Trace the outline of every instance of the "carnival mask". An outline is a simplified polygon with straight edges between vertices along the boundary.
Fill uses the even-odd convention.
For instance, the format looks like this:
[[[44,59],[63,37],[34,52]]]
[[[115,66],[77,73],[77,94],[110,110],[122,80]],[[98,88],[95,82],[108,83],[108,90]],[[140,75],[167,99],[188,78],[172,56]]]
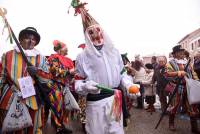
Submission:
[[[95,47],[98,49],[98,47],[102,47],[102,46],[104,42],[102,31],[103,30],[99,27],[101,26],[95,25],[88,27],[87,30],[89,37]]]

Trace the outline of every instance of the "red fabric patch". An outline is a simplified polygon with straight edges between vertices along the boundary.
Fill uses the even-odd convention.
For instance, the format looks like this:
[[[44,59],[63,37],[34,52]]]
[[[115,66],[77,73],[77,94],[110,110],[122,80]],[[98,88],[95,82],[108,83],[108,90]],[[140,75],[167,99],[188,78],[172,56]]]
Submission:
[[[83,80],[86,79],[82,77],[76,74],[75,74],[74,78],[76,79],[74,80]]]
[[[80,48],[84,49],[86,46],[85,44],[81,44],[77,47]]]
[[[52,54],[48,59],[48,61],[50,61],[55,58],[58,58],[59,60],[65,68],[71,69],[75,68],[74,67],[73,61],[69,58],[58,54]]]
[[[2,102],[0,104],[0,109],[8,110],[5,108],[7,108],[9,100],[10,100],[12,93],[11,89],[8,89],[8,90],[5,95],[3,99],[2,98]]]

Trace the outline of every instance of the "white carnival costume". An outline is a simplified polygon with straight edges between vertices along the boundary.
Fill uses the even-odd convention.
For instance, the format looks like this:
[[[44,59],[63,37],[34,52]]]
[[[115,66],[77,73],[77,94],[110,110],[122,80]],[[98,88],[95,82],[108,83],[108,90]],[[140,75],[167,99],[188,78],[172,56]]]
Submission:
[[[120,54],[117,49],[115,49],[109,37],[96,21],[90,16],[83,6],[79,6],[76,10],[78,10],[82,18],[85,35],[85,41],[86,46],[82,53],[80,53],[77,57],[75,66],[78,77],[75,82],[75,89],[77,93],[87,96],[86,115],[86,130],[88,134],[124,134],[123,125],[122,106],[122,102],[121,91],[118,90],[120,85],[124,86],[127,90],[132,86],[139,86],[132,83],[132,80],[126,73],[120,74],[124,67],[122,59]],[[95,87],[99,84],[112,89],[115,92],[105,92]]]

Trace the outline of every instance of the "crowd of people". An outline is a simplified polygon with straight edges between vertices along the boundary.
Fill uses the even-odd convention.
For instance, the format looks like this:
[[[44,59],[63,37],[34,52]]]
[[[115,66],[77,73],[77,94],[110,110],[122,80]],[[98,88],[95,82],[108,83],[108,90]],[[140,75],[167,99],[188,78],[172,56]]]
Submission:
[[[186,82],[185,77],[198,80],[200,76],[200,50],[195,53],[194,62],[190,62],[190,56],[188,52],[179,45],[174,46],[171,53],[173,57],[169,61],[165,56],[161,57],[153,56],[151,62],[144,64],[142,60],[137,55],[134,61],[129,61],[126,54],[120,54],[105,31],[100,25],[88,12],[84,7],[84,3],[76,7],[77,13],[81,14],[85,39],[85,46],[80,54],[78,54],[75,62],[67,56],[68,49],[66,44],[58,40],[52,42],[55,53],[48,56],[44,56],[34,48],[40,43],[40,35],[34,27],[28,27],[20,31],[18,38],[20,46],[15,46],[14,49],[3,54],[0,66],[0,123],[3,133],[24,134],[38,134],[42,133],[48,119],[50,119],[58,134],[62,134],[73,133],[73,130],[66,127],[69,123],[69,117],[76,114],[82,124],[83,132],[89,134],[125,134],[124,129],[128,124],[128,120],[131,115],[130,109],[136,108],[143,109],[152,113],[156,111],[154,105],[156,101],[156,95],[158,95],[161,105],[161,111],[169,116],[169,129],[175,131],[175,115],[181,111],[189,114],[191,125],[191,131],[194,133],[200,133],[197,126],[197,120],[199,117],[199,104],[190,104],[188,100]],[[74,97],[80,109],[66,109],[66,93],[68,89]],[[168,88],[169,84],[176,85],[172,88]],[[28,112],[28,116],[23,112],[26,108]],[[174,97],[173,92],[177,87],[177,91]],[[170,97],[173,97],[170,103],[169,101]],[[144,105],[146,101],[147,107]]]

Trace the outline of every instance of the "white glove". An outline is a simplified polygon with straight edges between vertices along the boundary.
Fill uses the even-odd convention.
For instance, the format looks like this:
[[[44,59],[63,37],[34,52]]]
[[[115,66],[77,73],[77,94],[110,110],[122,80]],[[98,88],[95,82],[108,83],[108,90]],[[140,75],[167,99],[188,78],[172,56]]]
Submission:
[[[100,93],[100,89],[99,89],[95,86],[99,84],[91,80],[88,81],[87,80],[84,86],[84,88],[89,92],[87,93],[95,94],[99,94]]]

